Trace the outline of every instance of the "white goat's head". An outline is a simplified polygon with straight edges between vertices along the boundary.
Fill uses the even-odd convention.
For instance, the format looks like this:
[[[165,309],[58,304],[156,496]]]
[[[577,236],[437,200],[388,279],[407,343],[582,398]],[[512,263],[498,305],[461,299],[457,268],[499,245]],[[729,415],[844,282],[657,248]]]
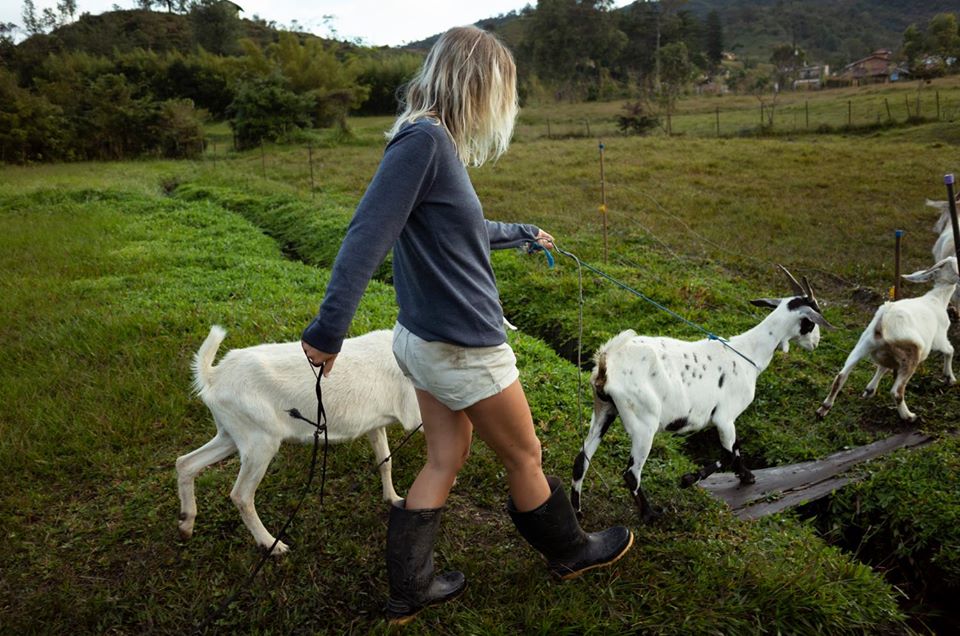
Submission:
[[[958,276],[957,260],[955,256],[950,256],[941,260],[929,268],[905,275],[901,275],[903,279],[912,282],[933,282],[935,286],[957,284],[960,280]]]
[[[950,217],[949,200],[937,201],[927,199],[925,203],[928,207],[934,208],[940,211],[940,215],[937,221],[933,227],[934,232],[940,234],[949,227],[951,222]],[[955,196],[956,203],[960,206],[960,191]]]
[[[827,329],[835,329],[824,317],[808,280],[804,276],[802,286],[782,264],[777,266],[787,278],[795,295],[778,299],[764,298],[750,301],[753,305],[774,308],[774,313],[783,312],[787,327],[786,334],[778,345],[783,352],[789,351],[789,343],[793,341],[806,350],[812,351],[818,346],[820,339],[820,327]]]

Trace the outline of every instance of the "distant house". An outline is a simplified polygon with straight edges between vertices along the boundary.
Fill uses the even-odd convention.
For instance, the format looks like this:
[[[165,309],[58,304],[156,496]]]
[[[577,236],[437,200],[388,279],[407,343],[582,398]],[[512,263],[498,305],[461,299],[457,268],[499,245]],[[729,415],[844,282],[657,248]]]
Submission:
[[[846,66],[839,75],[839,79],[848,81],[852,84],[859,85],[873,83],[884,83],[890,80],[891,74],[897,69],[893,61],[893,55],[891,51],[886,49],[880,49],[861,59]]]
[[[813,65],[800,68],[797,73],[797,78],[793,83],[793,89],[818,89],[822,87],[824,78],[830,74],[829,65]]]

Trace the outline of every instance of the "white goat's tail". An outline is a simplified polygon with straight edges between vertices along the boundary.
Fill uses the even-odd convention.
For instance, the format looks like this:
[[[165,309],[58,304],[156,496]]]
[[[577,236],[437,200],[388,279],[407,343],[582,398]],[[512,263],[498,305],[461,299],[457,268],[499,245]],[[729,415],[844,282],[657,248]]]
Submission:
[[[218,325],[213,325],[207,337],[198,350],[194,357],[192,366],[194,377],[193,388],[197,394],[201,394],[211,386],[214,380],[216,370],[212,364],[220,345],[226,336],[226,330]]]

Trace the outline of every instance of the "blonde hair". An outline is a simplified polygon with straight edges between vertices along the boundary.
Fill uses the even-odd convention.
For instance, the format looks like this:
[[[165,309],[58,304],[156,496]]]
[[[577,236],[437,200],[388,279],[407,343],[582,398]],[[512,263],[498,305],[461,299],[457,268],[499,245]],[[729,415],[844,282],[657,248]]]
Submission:
[[[480,166],[491,158],[495,160],[507,150],[518,110],[516,84],[516,66],[510,51],[492,34],[472,26],[453,28],[444,33],[430,50],[421,68],[406,86],[402,112],[386,135],[391,140],[404,124],[427,118],[437,119],[453,140],[460,162]]]

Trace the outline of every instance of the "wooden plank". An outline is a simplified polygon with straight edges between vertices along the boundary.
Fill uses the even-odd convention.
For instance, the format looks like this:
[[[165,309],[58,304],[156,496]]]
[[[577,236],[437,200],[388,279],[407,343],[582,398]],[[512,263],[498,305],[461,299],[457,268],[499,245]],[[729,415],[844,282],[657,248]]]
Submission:
[[[827,495],[846,484],[858,480],[857,476],[842,474],[858,463],[884,455],[897,449],[916,447],[930,442],[933,438],[917,432],[905,432],[859,447],[835,453],[821,460],[807,462],[781,467],[774,467],[753,471],[757,482],[751,485],[741,485],[737,477],[731,473],[715,474],[700,482],[700,486],[727,503],[738,517],[749,519],[775,513],[799,504],[813,501]]]

